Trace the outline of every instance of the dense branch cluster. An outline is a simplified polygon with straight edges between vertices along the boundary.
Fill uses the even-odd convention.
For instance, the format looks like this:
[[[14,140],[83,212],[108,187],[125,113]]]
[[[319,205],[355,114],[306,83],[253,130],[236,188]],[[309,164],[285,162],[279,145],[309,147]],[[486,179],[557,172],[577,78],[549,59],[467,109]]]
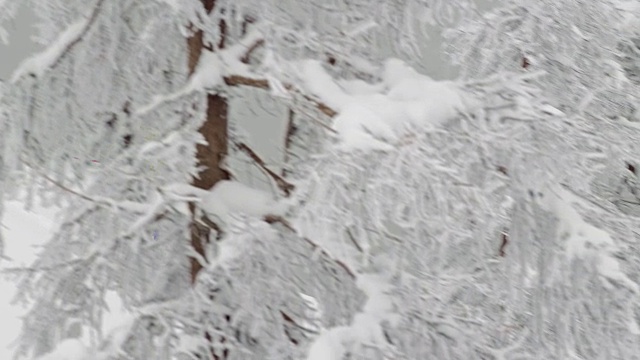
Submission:
[[[427,0],[388,1],[358,0],[302,1],[206,0],[32,1],[40,20],[38,39],[47,48],[24,62],[0,92],[0,197],[16,195],[26,185],[30,195],[64,208],[57,230],[31,267],[6,270],[20,277],[20,299],[34,304],[26,315],[18,355],[40,356],[66,339],[92,334],[91,359],[293,359],[324,360],[365,359],[628,359],[640,353],[640,251],[640,162],[640,127],[633,117],[638,114],[637,31],[623,14],[639,14],[615,1],[510,1],[480,17],[471,1]],[[284,164],[272,164],[252,146],[251,139],[241,129],[229,108],[243,105],[251,91],[269,92],[282,118]],[[459,81],[438,82],[422,74],[424,49],[419,46],[431,27],[449,28],[450,54],[463,73]],[[112,334],[101,334],[105,295],[115,291],[132,315]],[[248,161],[261,171],[273,194],[248,187],[232,161]],[[16,0],[0,0],[0,38],[5,14],[14,15]],[[87,153],[100,160],[99,165],[83,162]]]

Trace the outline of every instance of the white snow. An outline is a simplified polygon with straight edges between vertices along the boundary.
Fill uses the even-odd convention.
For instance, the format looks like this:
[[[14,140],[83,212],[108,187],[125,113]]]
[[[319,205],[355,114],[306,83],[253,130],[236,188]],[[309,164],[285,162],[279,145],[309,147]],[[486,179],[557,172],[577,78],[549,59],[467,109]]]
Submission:
[[[452,81],[436,81],[425,75],[420,74],[400,60],[392,58],[385,63],[382,82],[378,84],[368,84],[362,81],[336,81],[324,70],[318,61],[304,61],[300,75],[307,91],[311,92],[324,103],[338,112],[333,125],[340,141],[338,148],[345,151],[358,150],[390,150],[399,138],[416,128],[439,126],[454,117],[460,112],[470,110],[473,99],[466,99],[462,92]]]
[[[540,107],[542,111],[551,115],[558,116],[563,116],[566,114],[565,113],[555,107],[548,104],[546,104]]]
[[[359,274],[356,285],[367,294],[368,299],[362,311],[356,315],[350,326],[342,326],[324,330],[311,346],[306,360],[342,360],[346,354],[347,345],[356,342],[362,344],[381,344],[386,342],[380,324],[384,321],[394,322],[398,319],[393,310],[393,301],[389,293],[392,287],[387,278],[376,274]]]
[[[24,204],[19,201],[7,201],[5,204],[1,230],[4,236],[6,256],[12,260],[1,260],[0,269],[5,267],[26,266],[32,263],[36,257],[36,245],[47,241],[54,226],[52,219],[55,212],[47,210],[34,206],[35,212],[27,212],[24,208]],[[4,278],[0,278],[0,359],[11,359],[13,355],[12,345],[17,338],[21,324],[20,316],[27,310],[20,305],[11,303],[16,291],[16,284]]]
[[[6,201],[2,223],[2,229],[6,243],[6,255],[12,259],[8,261],[2,260],[1,267],[27,266],[36,260],[38,245],[46,242],[53,233],[55,226],[54,218],[59,209],[55,208],[43,208],[35,204],[32,212],[25,211],[23,201]],[[21,324],[20,316],[27,310],[18,304],[10,304],[16,290],[16,284],[0,278],[0,332],[0,359],[11,359],[13,355],[13,345],[18,335]],[[97,357],[86,354],[82,357],[89,343],[87,336],[80,340],[68,340],[60,344],[54,351],[36,360],[74,360],[97,359]],[[120,324],[127,314],[115,293],[108,293],[105,300],[110,310],[103,315],[103,333],[110,333]]]
[[[360,79],[348,80],[341,79],[337,82],[343,90],[347,93],[351,95],[371,95],[382,92],[384,89],[384,84],[380,83],[376,84],[371,84]]]
[[[557,237],[566,244],[565,248],[567,259],[579,258],[584,259],[588,257],[596,258],[597,268],[602,277],[619,284],[638,294],[640,290],[639,286],[633,281],[621,270],[619,261],[613,256],[613,252],[617,250],[616,244],[608,233],[586,222],[574,208],[573,204],[583,201],[560,186],[556,188],[555,195],[550,195],[545,207],[554,212],[559,220]]]
[[[364,149],[388,151],[394,148],[388,143],[395,139],[394,133],[383,116],[375,111],[375,106],[369,106],[365,103],[361,104],[355,103],[349,106],[334,118],[334,128],[338,133],[342,141],[340,148],[345,149]],[[380,103],[385,102],[386,99],[382,97]]]
[[[207,194],[202,196],[201,208],[208,214],[216,217],[226,222],[235,214],[241,214],[253,217],[261,217],[270,214],[277,215],[281,215],[283,211],[283,205],[279,204],[269,193],[252,188],[239,182],[226,180],[218,182]]]
[[[58,61],[58,60],[70,45],[81,37],[89,23],[90,19],[86,18],[78,21],[74,23],[61,33],[55,41],[43,51],[24,60],[15,71],[10,82],[15,83],[28,74],[32,74],[39,77]]]
[[[189,92],[213,87],[223,82],[223,65],[219,56],[219,55],[211,51],[205,50],[201,55],[198,65],[194,74],[191,78],[185,90],[185,94]]]
[[[85,346],[80,340],[76,339],[68,339],[59,343],[55,350],[49,353],[35,359],[36,360],[85,360],[88,355],[87,352],[88,349]]]
[[[175,14],[179,14],[183,9],[182,5],[179,0],[161,0],[159,1],[169,6]]]
[[[378,27],[378,25],[375,21],[371,20],[365,20],[357,24],[351,29],[346,31],[345,34],[348,38],[352,38],[356,36],[360,35],[376,27]]]
[[[320,98],[326,105],[339,112],[343,109],[346,104],[350,101],[350,97],[340,88],[334,80],[324,69],[319,61],[315,60],[306,60],[301,65],[301,76],[306,90]]]

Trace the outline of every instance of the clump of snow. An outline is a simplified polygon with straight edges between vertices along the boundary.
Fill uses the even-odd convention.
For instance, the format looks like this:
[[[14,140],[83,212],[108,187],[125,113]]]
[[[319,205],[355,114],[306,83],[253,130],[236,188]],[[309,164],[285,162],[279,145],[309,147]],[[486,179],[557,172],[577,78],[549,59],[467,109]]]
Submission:
[[[334,121],[334,128],[338,133],[343,142],[342,146],[352,149],[363,149],[380,150],[387,151],[394,148],[388,143],[395,138],[393,131],[383,116],[375,111],[375,106],[369,106],[365,103],[354,103],[349,106],[336,117]]]
[[[399,59],[395,58],[391,58],[386,61],[384,66],[382,79],[384,83],[388,86],[393,86],[397,85],[405,80],[415,79],[420,77],[430,79],[428,76],[419,74],[416,70],[412,68],[403,61]]]
[[[202,200],[201,207],[207,214],[218,218],[225,222],[229,221],[233,215],[240,214],[252,217],[262,217],[269,214],[276,215],[281,215],[285,212],[283,205],[277,202],[275,198],[266,192],[254,189],[239,182],[224,180],[219,182],[207,193],[202,196]]]
[[[54,65],[70,45],[81,37],[89,23],[90,19],[87,18],[76,22],[71,25],[59,35],[57,39],[45,50],[23,61],[15,71],[11,79],[11,83],[15,83],[27,74],[32,74],[39,77],[52,66]]]
[[[360,79],[348,80],[342,79],[338,81],[339,86],[347,93],[350,95],[371,95],[377,93],[383,92],[383,83],[375,84],[371,84]]]
[[[381,84],[368,84],[361,81],[347,81],[337,82],[324,70],[318,61],[305,61],[301,75],[307,91],[311,92],[327,105],[338,112],[333,125],[340,141],[338,148],[348,151],[355,150],[391,150],[396,140],[414,129],[432,126],[438,126],[455,117],[458,113],[470,110],[473,99],[467,99],[455,83],[447,81],[435,81],[429,77],[421,74],[400,60],[392,58],[385,63]]]
[[[223,82],[223,67],[219,55],[211,51],[204,51],[202,53],[195,72],[191,78],[185,90],[186,93],[197,90],[211,88]]]
[[[555,107],[548,104],[546,104],[541,107],[541,109],[542,111],[548,114],[555,116],[563,116],[566,114],[565,113]]]

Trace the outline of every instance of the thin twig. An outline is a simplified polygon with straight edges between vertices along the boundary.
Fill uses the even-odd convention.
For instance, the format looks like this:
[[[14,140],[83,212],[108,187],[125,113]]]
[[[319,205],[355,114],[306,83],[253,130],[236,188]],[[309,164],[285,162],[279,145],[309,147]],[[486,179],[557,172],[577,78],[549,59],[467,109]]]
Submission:
[[[350,229],[349,230],[347,227],[346,232],[348,236],[355,246],[359,252],[363,253],[364,251],[362,247],[360,245],[356,240],[354,236],[351,234]]]
[[[254,51],[265,43],[263,39],[261,39],[256,41],[253,45],[251,45],[245,53],[240,60],[242,62],[246,64],[248,64],[251,56]]]
[[[244,143],[236,143],[237,148],[244,152],[261,168],[266,172],[273,178],[280,189],[288,196],[290,195],[291,191],[295,189],[295,186],[286,181],[285,179],[273,171],[268,168],[265,163],[249,146]]]

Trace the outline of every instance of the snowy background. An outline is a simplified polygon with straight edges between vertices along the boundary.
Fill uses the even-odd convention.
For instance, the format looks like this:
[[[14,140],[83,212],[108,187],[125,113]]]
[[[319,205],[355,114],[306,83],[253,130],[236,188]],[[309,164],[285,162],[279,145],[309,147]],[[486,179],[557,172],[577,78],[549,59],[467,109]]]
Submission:
[[[46,209],[35,205],[31,212],[25,210],[23,201],[7,201],[1,229],[6,241],[6,255],[11,259],[1,264],[5,267],[27,265],[35,259],[39,244],[45,243],[54,231],[56,209]],[[268,101],[269,95],[256,92],[254,104],[262,108],[269,106],[274,107],[263,113],[273,118],[268,120],[255,118],[251,107],[232,107],[237,113],[232,114],[239,124],[251,134],[261,134],[253,139],[251,146],[259,153],[263,154],[270,166],[277,171],[282,156],[280,147],[284,124],[279,128],[273,126],[273,119],[285,119],[284,113],[285,109]],[[38,46],[32,42],[34,16],[23,6],[14,22],[9,46],[0,44],[0,80],[6,81],[22,60],[39,50]],[[10,304],[16,289],[14,284],[10,279],[0,278],[0,348],[0,359],[11,359],[13,352],[10,347],[18,335],[20,328],[20,316],[25,310],[18,304]],[[455,76],[455,70],[445,61],[441,48],[441,36],[436,34],[423,43],[422,53],[426,55],[424,65],[427,74],[434,79],[449,79]],[[345,146],[358,147],[363,144],[376,145],[375,141],[349,136],[349,132],[357,130],[359,124],[348,121],[360,112],[357,102],[348,107],[336,121],[337,130],[353,142],[345,142]],[[105,321],[105,332],[117,325],[123,317],[118,299],[111,297],[107,303],[113,312]],[[269,189],[260,173],[247,164],[244,176],[247,184],[257,188]],[[382,118],[378,131],[368,128],[382,137],[395,137],[396,129],[384,128]],[[380,304],[369,303],[364,311],[380,310]],[[361,102],[373,102],[378,98],[361,96]],[[402,98],[402,87],[395,93],[396,97]],[[408,121],[412,121],[412,114],[407,114]],[[415,108],[416,112],[422,113],[424,109]],[[241,169],[242,165],[234,164],[234,168]],[[59,357],[45,357],[49,359],[63,359]],[[316,346],[321,346],[323,341],[319,341]],[[385,139],[392,141],[398,139]]]

